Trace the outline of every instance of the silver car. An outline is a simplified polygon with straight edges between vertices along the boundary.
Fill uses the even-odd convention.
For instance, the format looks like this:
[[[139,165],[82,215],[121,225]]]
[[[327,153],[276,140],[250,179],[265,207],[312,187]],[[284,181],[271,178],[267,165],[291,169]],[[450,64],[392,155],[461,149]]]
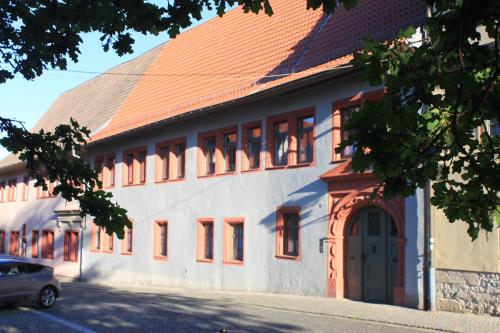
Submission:
[[[18,258],[4,258],[0,257],[0,303],[7,304],[12,304],[29,301],[36,302],[41,308],[49,308],[55,303],[60,294],[60,283],[54,275],[53,268]]]

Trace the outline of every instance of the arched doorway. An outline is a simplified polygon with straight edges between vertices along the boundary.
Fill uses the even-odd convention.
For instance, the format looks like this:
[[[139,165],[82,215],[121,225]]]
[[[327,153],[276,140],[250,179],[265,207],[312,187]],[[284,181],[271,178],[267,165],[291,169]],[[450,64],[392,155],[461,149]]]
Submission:
[[[376,303],[383,303],[392,304],[397,275],[398,261],[398,231],[395,221],[387,211],[375,206],[368,206],[357,212],[350,220],[347,225],[346,235],[345,270],[345,296],[350,299]]]

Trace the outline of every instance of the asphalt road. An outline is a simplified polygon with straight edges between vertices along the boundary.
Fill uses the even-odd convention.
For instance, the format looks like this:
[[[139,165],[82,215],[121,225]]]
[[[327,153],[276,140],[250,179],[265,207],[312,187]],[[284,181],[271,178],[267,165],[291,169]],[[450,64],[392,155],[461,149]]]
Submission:
[[[282,333],[304,332],[309,333],[334,332],[382,332],[386,333],[399,332],[432,332],[424,330],[365,321],[348,319],[252,306],[238,305],[230,303],[192,298],[179,295],[121,292],[111,290],[65,287],[62,296],[53,308],[43,311],[25,304],[12,308],[0,307],[0,332],[13,333],[32,332],[77,332],[84,333],[107,332],[170,332],[193,333],[197,332],[216,333],[223,327],[230,333]]]

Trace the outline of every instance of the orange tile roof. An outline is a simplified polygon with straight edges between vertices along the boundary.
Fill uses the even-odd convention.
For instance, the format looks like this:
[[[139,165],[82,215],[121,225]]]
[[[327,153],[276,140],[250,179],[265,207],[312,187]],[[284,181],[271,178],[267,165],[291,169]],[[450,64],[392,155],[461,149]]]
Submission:
[[[94,135],[92,140],[96,141],[192,111],[240,98],[305,77],[348,62],[353,52],[360,49],[362,37],[372,36],[379,40],[385,40],[391,37],[401,28],[410,25],[421,25],[425,16],[425,3],[419,0],[360,0],[357,7],[350,11],[340,8],[333,16],[324,15],[320,10],[306,11],[306,0],[273,0],[272,4],[275,14],[271,17],[264,15],[245,14],[238,8],[229,12],[222,18],[213,19],[180,35],[166,45],[106,127]]]

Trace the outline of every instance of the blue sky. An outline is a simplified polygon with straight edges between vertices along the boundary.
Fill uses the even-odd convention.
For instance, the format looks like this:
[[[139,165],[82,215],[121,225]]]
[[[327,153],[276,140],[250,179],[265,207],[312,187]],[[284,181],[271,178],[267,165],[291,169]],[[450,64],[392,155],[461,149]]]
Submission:
[[[0,114],[4,117],[17,119],[24,122],[26,128],[31,128],[37,122],[59,95],[68,90],[97,75],[94,74],[76,73],[52,70],[48,70],[41,76],[32,81],[28,81],[20,76],[8,81],[4,84],[0,84]],[[164,33],[157,36],[135,34],[134,53],[120,57],[112,50],[103,52],[98,32],[82,35],[83,43],[80,47],[81,54],[78,63],[72,63],[68,64],[68,70],[75,70],[97,72],[102,72],[110,68],[135,57],[168,40],[168,34]],[[193,25],[193,27],[215,16],[215,12],[204,11],[203,20]],[[6,150],[0,147],[0,159],[9,154]],[[159,0],[151,2],[162,2]]]

